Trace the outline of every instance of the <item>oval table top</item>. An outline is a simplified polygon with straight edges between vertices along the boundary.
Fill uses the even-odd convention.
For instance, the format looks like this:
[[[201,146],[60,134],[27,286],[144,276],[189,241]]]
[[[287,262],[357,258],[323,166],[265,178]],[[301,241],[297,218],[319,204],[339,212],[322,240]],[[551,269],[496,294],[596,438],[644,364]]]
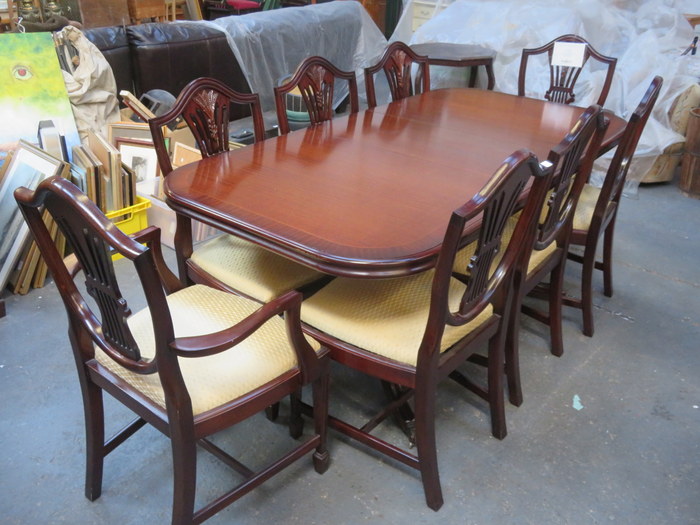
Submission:
[[[167,176],[164,186],[168,204],[178,212],[223,229],[306,265],[336,276],[389,277],[419,272],[434,265],[451,212],[475,195],[498,167],[515,149],[528,148],[544,161],[552,147],[559,143],[585,108],[487,91],[468,89],[447,89],[429,92],[290,133],[180,167]],[[621,136],[626,121],[609,114],[610,122],[603,149],[610,149]]]

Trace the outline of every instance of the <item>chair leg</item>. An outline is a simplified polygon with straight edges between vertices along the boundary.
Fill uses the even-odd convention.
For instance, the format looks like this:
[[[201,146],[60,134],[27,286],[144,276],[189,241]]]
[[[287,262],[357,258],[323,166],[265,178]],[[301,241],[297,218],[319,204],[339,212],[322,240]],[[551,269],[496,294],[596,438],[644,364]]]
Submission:
[[[173,497],[173,506],[172,525],[189,525],[193,523],[196,483],[196,442],[192,428],[179,429],[172,427],[171,443],[173,455],[174,488]]]
[[[265,408],[265,412],[266,418],[270,421],[274,422],[278,418],[279,412],[279,402],[271,405]]]
[[[320,376],[312,383],[312,394],[314,406],[314,425],[315,431],[320,437],[319,443],[313,455],[314,468],[319,474],[323,474],[328,468],[329,464],[329,454],[327,450],[328,407],[329,403],[329,383],[328,364],[325,360],[322,365],[322,370]]]
[[[603,265],[604,287],[604,295],[607,297],[612,297],[613,293],[612,274],[612,263],[613,241],[614,233],[615,217],[612,218],[606,229],[604,234],[603,255]]]
[[[554,268],[551,275],[549,291],[549,321],[551,345],[551,353],[556,356],[561,356],[563,352],[562,317],[562,302],[565,258]]]
[[[101,495],[104,458],[104,413],[102,391],[103,390],[86,378],[83,392],[86,430],[86,469],[85,492],[86,498],[93,502]]]
[[[424,384],[416,386],[415,395],[415,423],[417,455],[427,506],[433,510],[438,511],[443,504],[443,500],[438,469],[435,433],[435,385],[433,379],[431,388]]]
[[[582,267],[581,290],[581,304],[583,323],[583,334],[589,337],[593,337],[594,331],[592,289],[593,274],[595,267],[596,246],[587,246],[584,255]]]
[[[290,409],[289,432],[290,436],[295,439],[298,439],[303,433],[304,422],[301,413],[302,408],[301,401],[301,391],[297,391],[290,394]]]
[[[504,405],[503,376],[503,368],[504,356],[502,335],[496,334],[489,342],[488,369],[488,397],[490,412],[492,431],[492,435],[498,439],[503,439],[507,434]]]
[[[505,369],[508,386],[509,400],[512,405],[519,406],[522,404],[523,400],[522,388],[519,367],[519,331],[520,327],[521,311],[520,307],[521,301],[519,300],[515,302],[507,329],[507,333],[505,349]]]

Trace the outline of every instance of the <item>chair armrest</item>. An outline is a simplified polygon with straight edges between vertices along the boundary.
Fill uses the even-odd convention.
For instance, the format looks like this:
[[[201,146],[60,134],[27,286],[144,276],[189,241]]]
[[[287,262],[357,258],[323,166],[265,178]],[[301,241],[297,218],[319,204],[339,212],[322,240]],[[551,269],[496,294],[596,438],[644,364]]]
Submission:
[[[284,313],[287,332],[291,344],[296,354],[303,381],[316,377],[320,371],[319,357],[306,340],[301,330],[300,317],[300,311],[302,296],[299,292],[291,291],[268,303],[232,327],[215,333],[198,336],[177,338],[170,344],[170,348],[180,357],[201,357],[213,355],[229,349],[245,340],[266,322],[277,315]]]
[[[154,262],[163,286],[168,294],[178,291],[184,287],[178,278],[169,268],[164,260],[162,252],[162,247],[160,239],[160,228],[154,226],[150,226],[129,236],[136,241],[141,243],[145,243],[150,249],[153,255]]]

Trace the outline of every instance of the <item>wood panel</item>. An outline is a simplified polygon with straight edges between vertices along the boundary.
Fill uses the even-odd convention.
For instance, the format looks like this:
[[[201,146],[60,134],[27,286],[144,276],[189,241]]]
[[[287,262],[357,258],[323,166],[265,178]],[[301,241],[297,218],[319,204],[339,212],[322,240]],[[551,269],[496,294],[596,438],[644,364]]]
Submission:
[[[129,25],[130,19],[127,0],[80,0],[80,12],[84,28],[104,27],[116,25]]]

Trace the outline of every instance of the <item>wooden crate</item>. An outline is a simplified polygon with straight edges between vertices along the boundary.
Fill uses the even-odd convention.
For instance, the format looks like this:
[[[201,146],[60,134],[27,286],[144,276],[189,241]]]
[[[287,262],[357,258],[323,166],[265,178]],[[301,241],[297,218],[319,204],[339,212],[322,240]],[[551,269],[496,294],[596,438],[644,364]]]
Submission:
[[[144,19],[156,19],[156,21],[166,21],[166,7],[165,0],[127,0],[129,13],[132,23],[137,24]]]

